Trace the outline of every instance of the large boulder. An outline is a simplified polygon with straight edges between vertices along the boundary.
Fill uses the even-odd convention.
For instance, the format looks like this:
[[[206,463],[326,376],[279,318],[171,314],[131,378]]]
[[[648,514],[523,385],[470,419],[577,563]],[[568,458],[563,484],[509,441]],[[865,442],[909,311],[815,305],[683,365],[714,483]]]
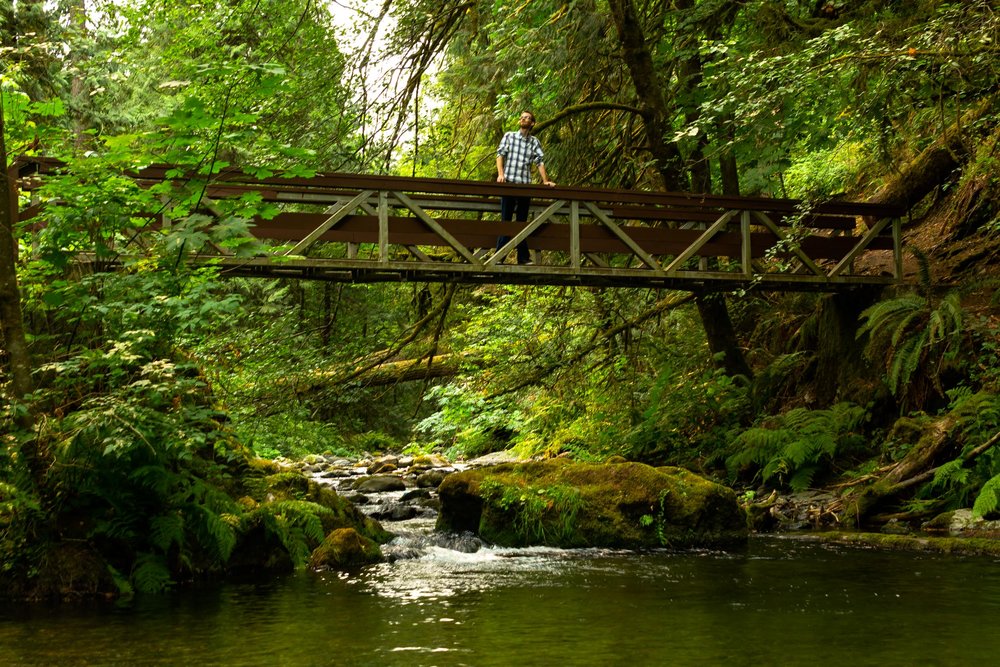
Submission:
[[[342,569],[380,562],[384,560],[380,547],[376,542],[359,534],[354,528],[341,528],[331,532],[324,540],[322,544],[312,552],[309,564],[311,568],[317,569],[321,568]]]
[[[564,547],[727,547],[745,544],[749,536],[745,512],[738,504],[735,492],[683,469],[668,467],[654,468],[640,463],[619,463],[611,465],[575,463],[562,458],[548,461],[507,464],[467,470],[449,475],[438,488],[441,505],[437,529],[452,532],[473,532],[485,541],[504,546],[546,545]]]

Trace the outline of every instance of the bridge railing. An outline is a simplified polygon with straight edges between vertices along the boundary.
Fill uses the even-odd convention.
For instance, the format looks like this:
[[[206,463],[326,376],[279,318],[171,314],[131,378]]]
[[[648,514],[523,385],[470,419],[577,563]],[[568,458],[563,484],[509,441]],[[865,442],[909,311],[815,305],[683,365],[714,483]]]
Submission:
[[[775,289],[829,289],[852,284],[883,284],[901,279],[900,210],[889,206],[852,202],[805,203],[797,200],[489,183],[456,180],[330,173],[311,177],[251,176],[239,170],[225,170],[211,177],[179,178],[175,167],[157,164],[129,175],[145,187],[169,183],[178,189],[199,188],[202,214],[220,215],[220,202],[250,194],[281,209],[273,218],[254,217],[250,233],[263,249],[260,257],[238,259],[223,247],[202,249],[191,261],[216,263],[232,275],[283,275],[332,280],[439,280],[481,282],[532,282],[558,284],[701,286],[763,286]],[[499,198],[504,195],[531,197],[533,206],[526,223],[499,221]],[[35,187],[27,177],[57,171],[59,164],[37,160],[20,165],[23,188]],[[521,241],[529,246],[535,263],[529,267],[504,264]],[[21,218],[44,215],[37,205],[22,210]],[[163,214],[154,214],[157,229],[172,224]],[[500,235],[511,239],[497,247]]]

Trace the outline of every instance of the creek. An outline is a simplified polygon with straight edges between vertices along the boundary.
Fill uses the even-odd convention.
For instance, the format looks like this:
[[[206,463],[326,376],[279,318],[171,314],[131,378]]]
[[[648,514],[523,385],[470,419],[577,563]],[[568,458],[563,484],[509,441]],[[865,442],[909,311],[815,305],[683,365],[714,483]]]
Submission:
[[[993,665],[1000,654],[1000,636],[991,625],[1000,613],[1000,566],[995,559],[877,551],[827,545],[791,537],[754,537],[741,552],[509,549],[480,546],[475,539],[445,539],[433,533],[433,516],[424,515],[385,526],[400,536],[387,550],[392,561],[349,572],[309,572],[208,585],[160,596],[139,597],[127,605],[21,605],[0,607],[0,665],[292,665],[516,665],[520,667],[558,665]]]

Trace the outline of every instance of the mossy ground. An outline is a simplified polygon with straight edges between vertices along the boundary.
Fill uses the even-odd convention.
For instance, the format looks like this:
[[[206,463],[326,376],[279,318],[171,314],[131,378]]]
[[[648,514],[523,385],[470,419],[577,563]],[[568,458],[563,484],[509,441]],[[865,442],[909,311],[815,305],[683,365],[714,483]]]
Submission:
[[[882,550],[907,551],[956,555],[971,555],[1000,556],[1000,540],[969,537],[938,537],[871,533],[825,532],[805,534],[795,537],[799,539]]]

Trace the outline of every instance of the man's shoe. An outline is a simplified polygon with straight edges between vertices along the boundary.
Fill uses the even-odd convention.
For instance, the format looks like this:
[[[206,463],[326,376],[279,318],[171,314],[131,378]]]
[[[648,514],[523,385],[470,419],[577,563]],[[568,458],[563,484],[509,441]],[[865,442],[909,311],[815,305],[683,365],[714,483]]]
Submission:
[[[519,264],[527,266],[533,265],[536,263],[530,259],[523,262],[519,262]]]

